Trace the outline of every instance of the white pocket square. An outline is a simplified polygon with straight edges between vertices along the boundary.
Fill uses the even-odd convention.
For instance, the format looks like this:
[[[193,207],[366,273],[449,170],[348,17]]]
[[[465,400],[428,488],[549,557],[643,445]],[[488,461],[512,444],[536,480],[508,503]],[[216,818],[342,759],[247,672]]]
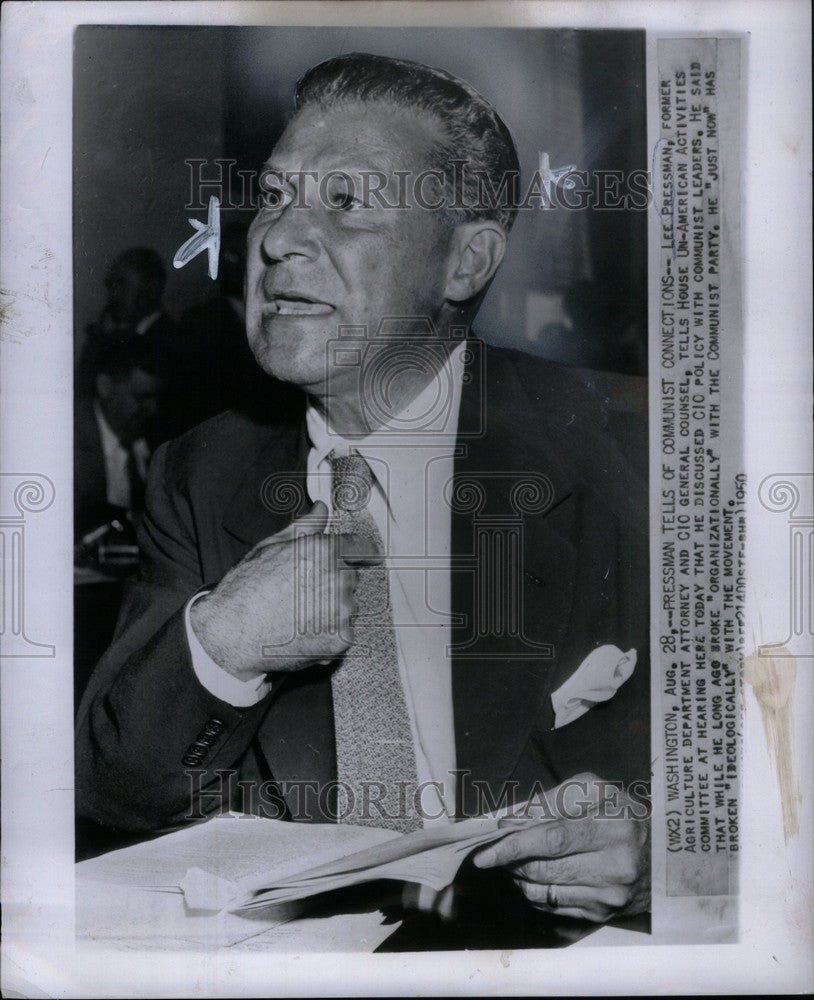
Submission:
[[[578,668],[551,696],[555,716],[554,729],[560,728],[578,719],[597,703],[609,700],[632,674],[637,662],[637,654],[635,648],[624,652],[616,645],[604,645],[596,648],[588,655]]]

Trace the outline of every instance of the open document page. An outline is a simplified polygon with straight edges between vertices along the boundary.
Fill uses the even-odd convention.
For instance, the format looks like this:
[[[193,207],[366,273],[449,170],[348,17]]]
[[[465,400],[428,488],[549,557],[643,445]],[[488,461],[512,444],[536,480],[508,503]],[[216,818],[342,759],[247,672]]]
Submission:
[[[420,830],[367,847],[351,855],[280,878],[272,872],[259,878],[250,876],[239,883],[229,909],[233,911],[256,908],[275,903],[289,902],[319,893],[379,879],[390,879],[424,885],[439,891],[452,883],[463,861],[474,849],[495,841],[516,830],[518,823],[535,820],[517,820],[507,827],[499,827],[499,816],[489,816]]]
[[[517,829],[517,823],[534,821],[515,819],[509,827],[499,827],[500,814],[432,827],[404,835],[385,829],[337,824],[301,824],[234,814],[218,817],[152,841],[126,848],[79,864],[77,873],[83,881],[99,881],[162,892],[183,893],[188,909],[196,911],[245,911],[303,899],[324,892],[380,879],[389,879],[426,885],[437,891],[452,883],[462,862],[474,849],[494,841]]]
[[[182,950],[207,946],[232,946],[256,938],[265,950],[289,947],[308,950],[318,941],[320,950],[373,950],[394,928],[381,926],[383,916],[376,911],[317,920],[299,919],[301,908],[280,906],[237,916],[222,909],[234,894],[236,883],[251,874],[271,869],[281,874],[331,860],[399,836],[391,831],[362,827],[295,824],[232,813],[77,864],[77,935],[84,941],[128,947],[154,948],[170,946]],[[185,894],[181,888],[187,880],[192,888]]]

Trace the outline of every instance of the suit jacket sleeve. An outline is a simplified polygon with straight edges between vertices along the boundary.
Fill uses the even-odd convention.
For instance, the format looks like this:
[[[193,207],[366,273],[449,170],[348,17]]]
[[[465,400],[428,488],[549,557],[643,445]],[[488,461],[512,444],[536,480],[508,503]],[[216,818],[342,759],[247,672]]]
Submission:
[[[217,795],[203,793],[222,788],[220,770],[236,768],[259,726],[268,705],[268,697],[250,708],[237,709],[215,697],[196,679],[184,630],[183,609],[188,599],[207,582],[202,579],[191,512],[181,491],[173,488],[170,474],[174,444],[162,446],[155,454],[149,476],[146,512],[139,534],[142,557],[140,575],[127,590],[112,644],[95,669],[78,712],[76,731],[76,816],[119,830],[164,832],[219,806]],[[190,749],[201,763],[189,764]]]

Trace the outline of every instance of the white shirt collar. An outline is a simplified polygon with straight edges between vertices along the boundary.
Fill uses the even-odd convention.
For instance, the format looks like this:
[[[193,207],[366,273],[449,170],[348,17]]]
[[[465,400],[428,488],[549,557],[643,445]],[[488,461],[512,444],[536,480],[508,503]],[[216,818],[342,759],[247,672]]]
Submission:
[[[447,439],[456,435],[464,364],[461,358],[466,343],[462,342],[451,351],[438,375],[401,411],[389,421],[364,438],[354,439],[345,438],[331,430],[323,413],[309,401],[306,412],[306,424],[311,444],[321,460],[334,449],[340,452],[354,449],[363,455],[382,446],[391,447],[398,443],[431,442],[437,439]]]
[[[103,451],[106,456],[112,456],[116,454],[122,453],[126,456],[127,452],[110,426],[105,417],[98,400],[94,400],[93,405],[94,411],[99,429]]]
[[[129,450],[124,446],[106,419],[97,398],[93,402],[94,412],[99,429],[103,452],[106,464],[109,468],[111,463],[121,464],[126,463],[130,450],[134,455],[141,477],[146,479],[146,470],[150,455],[149,445],[143,437],[136,440],[132,443]]]
[[[161,314],[161,310],[157,310],[152,313],[142,318],[135,326],[135,333],[140,336],[146,333],[156,322],[159,318]]]
[[[463,358],[465,341],[453,348],[438,374],[415,399],[389,422],[362,439],[347,439],[330,430],[323,413],[309,402],[306,412],[306,424],[311,446],[308,462],[309,472],[314,473],[333,450],[346,455],[351,448],[367,459],[394,517],[393,500],[407,490],[417,475],[422,480],[430,452],[450,452],[456,440],[464,366]],[[397,483],[393,481],[394,474],[399,478]],[[397,454],[399,462],[391,461]]]

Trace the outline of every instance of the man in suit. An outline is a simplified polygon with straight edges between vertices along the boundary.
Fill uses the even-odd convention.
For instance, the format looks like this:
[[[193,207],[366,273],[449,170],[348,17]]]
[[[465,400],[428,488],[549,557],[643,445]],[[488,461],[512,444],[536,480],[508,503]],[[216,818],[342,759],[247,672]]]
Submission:
[[[648,844],[641,797],[603,785],[648,779],[646,501],[639,481],[605,430],[602,403],[566,370],[516,353],[490,349],[469,334],[469,326],[504,254],[513,206],[477,200],[477,186],[443,192],[448,163],[458,152],[497,189],[518,167],[512,138],[492,107],[461,80],[417,64],[358,54],[320,64],[299,82],[294,116],[263,172],[263,202],[249,234],[246,285],[246,336],[261,369],[300,390],[299,403],[273,424],[227,412],[156,453],[142,532],[143,570],[126,601],[114,641],[89,684],[77,724],[78,815],[110,829],[156,833],[233,804],[298,820],[332,819],[409,829],[550,791],[560,807],[577,787],[593,804],[579,813],[514,833],[474,863],[491,870],[534,908],[597,920],[648,908]],[[371,183],[416,178],[395,204],[371,195]]]
[[[163,262],[157,252],[147,247],[131,247],[119,254],[108,267],[104,281],[106,293],[105,303],[97,319],[85,328],[84,337],[77,342],[78,358],[76,369],[77,387],[86,392],[92,391],[99,356],[110,348],[140,338],[152,344],[158,359],[163,345],[169,343],[175,335],[176,325],[164,310],[162,301],[166,282],[166,273]]]
[[[118,344],[108,344],[96,356],[92,395],[77,396],[74,414],[74,527],[77,540],[114,518],[126,519],[142,510],[150,449],[145,437],[150,434],[155,416],[160,383],[152,350],[144,341],[134,339]]]
[[[82,339],[77,338],[78,355],[75,368],[75,392],[85,396],[93,395],[99,362],[113,349],[137,341],[152,354],[151,367],[162,374],[161,392],[150,430],[150,444],[152,448],[189,428],[187,413],[195,404],[195,389],[186,382],[187,359],[177,324],[164,307],[163,298],[166,285],[166,271],[160,255],[150,247],[130,247],[118,255],[109,266],[105,278],[106,301],[97,320],[86,327]]]

